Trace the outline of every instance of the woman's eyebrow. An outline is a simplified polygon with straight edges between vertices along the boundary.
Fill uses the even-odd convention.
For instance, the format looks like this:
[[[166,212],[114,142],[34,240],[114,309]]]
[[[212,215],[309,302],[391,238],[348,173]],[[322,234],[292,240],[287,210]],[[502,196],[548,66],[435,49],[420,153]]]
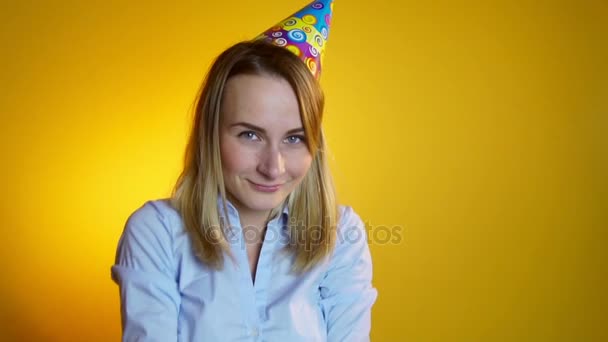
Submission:
[[[231,123],[230,128],[238,126],[246,127],[246,128],[257,131],[261,133],[266,134],[266,130],[261,127],[245,122],[238,122],[233,124],[232,125]],[[304,132],[304,128],[301,127],[297,128],[291,129],[287,131],[287,134],[292,134],[302,132]]]

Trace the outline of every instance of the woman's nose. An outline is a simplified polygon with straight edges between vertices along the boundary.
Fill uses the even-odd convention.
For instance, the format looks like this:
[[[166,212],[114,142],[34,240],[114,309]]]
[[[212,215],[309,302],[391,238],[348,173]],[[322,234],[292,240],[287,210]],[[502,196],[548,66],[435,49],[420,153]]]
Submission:
[[[261,156],[260,161],[258,165],[258,171],[268,179],[275,179],[285,172],[285,160],[280,150],[276,147],[269,146],[261,152]]]

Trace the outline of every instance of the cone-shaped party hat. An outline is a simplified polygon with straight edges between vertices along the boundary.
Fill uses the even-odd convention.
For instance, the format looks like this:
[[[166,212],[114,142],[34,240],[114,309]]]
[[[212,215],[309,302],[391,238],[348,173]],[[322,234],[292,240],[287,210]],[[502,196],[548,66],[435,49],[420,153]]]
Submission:
[[[318,0],[312,2],[297,12],[293,14],[255,38],[258,39],[264,39],[272,42],[276,45],[284,47],[291,51],[303,60],[314,76],[318,79],[321,72],[321,63],[325,53],[325,49],[329,33],[333,8],[333,0]]]

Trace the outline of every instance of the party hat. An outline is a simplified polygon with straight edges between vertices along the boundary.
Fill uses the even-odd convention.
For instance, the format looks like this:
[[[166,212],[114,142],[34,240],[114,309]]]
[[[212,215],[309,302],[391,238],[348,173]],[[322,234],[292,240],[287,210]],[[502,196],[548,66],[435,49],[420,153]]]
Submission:
[[[325,53],[325,47],[327,42],[333,9],[333,0],[317,0],[309,4],[297,12],[293,14],[255,38],[258,39],[264,39],[291,51],[303,60],[316,79],[319,79],[321,71],[321,63]]]

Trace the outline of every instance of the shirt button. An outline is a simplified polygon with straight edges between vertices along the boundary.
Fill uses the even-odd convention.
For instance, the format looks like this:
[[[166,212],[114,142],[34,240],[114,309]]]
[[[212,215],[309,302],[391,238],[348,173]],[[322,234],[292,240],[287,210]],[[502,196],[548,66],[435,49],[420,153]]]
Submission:
[[[252,328],[250,332],[250,335],[256,337],[259,335],[259,332],[257,328]]]

